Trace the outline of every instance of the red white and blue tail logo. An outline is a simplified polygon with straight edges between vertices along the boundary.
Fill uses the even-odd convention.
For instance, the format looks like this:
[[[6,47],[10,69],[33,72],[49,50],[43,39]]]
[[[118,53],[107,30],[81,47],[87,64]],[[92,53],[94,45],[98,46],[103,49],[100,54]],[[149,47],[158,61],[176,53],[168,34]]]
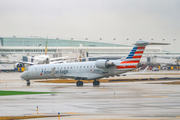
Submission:
[[[132,70],[132,68],[137,68],[138,63],[139,63],[145,48],[147,45],[169,45],[169,43],[156,43],[144,41],[137,41],[134,45],[136,46],[134,47],[133,48],[130,53],[126,58],[124,61],[120,62],[120,65],[117,66],[116,69]]]
[[[122,64],[135,63],[139,63],[145,48],[146,47],[134,47],[131,51],[129,55],[128,56],[127,58],[126,56],[126,60],[120,63]]]
[[[133,47],[133,48],[130,53],[126,58],[126,60],[125,60],[120,63],[122,65],[118,66],[117,67],[116,69],[128,69],[137,68],[137,64],[139,63],[145,48],[146,47]]]
[[[145,47],[134,47],[131,51],[127,58],[125,59],[129,61],[130,59],[135,60],[140,60],[144,51]]]

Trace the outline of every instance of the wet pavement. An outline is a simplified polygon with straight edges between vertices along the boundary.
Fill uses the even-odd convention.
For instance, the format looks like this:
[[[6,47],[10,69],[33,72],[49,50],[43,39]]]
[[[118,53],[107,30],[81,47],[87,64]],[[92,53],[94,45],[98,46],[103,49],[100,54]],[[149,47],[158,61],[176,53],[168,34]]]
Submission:
[[[76,120],[80,119],[93,120],[102,119],[100,120],[121,119],[176,119],[180,118],[180,85],[152,84],[146,84],[149,83],[163,82],[164,81],[134,82],[105,83],[101,83],[99,87],[93,87],[92,83],[85,83],[83,87],[76,87],[75,83],[64,83],[60,84],[48,83],[42,83],[32,82],[30,87],[26,87],[26,82],[16,79],[1,79],[0,86],[0,90],[28,91],[43,92],[60,92],[57,94],[51,94],[29,95],[0,96],[0,116],[14,116],[37,115],[37,105],[38,107],[38,113],[48,115],[54,115],[59,112],[65,115],[72,115],[70,116],[62,117],[61,120],[66,119],[71,119]],[[57,118],[38,118],[38,120],[49,120],[47,119],[57,120]],[[11,76],[12,73],[7,74],[5,75]],[[12,75],[13,78],[19,74],[15,74],[17,75]]]

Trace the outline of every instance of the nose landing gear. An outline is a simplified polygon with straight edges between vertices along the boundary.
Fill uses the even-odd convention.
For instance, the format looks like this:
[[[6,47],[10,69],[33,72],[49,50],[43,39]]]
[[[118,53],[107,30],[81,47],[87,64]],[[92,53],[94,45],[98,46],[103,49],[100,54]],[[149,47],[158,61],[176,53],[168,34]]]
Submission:
[[[27,86],[30,86],[30,80],[26,80],[27,82]]]

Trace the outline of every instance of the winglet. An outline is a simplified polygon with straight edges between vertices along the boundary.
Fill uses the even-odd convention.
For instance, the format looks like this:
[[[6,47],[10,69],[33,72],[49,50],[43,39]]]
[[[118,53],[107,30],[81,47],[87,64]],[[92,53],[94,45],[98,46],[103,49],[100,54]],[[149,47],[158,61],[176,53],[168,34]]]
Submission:
[[[148,65],[142,72],[142,73],[146,72],[149,67]]]

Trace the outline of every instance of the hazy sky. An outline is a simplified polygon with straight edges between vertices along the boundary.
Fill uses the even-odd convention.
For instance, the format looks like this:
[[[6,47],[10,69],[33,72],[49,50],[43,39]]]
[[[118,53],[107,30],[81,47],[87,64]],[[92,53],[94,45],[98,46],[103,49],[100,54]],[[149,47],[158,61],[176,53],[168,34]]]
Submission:
[[[115,43],[127,43],[127,38],[129,39],[128,44],[132,44],[140,39],[148,41],[151,41],[152,38],[154,42],[162,42],[164,38],[166,42],[173,43],[169,46],[163,48],[174,50],[174,47],[180,53],[180,46],[179,48],[180,40],[180,0],[0,0],[0,36],[14,36],[25,37],[34,36],[54,38],[62,38],[69,39],[71,38],[83,40],[86,38],[89,40],[98,40],[102,37],[102,41],[109,42],[113,42],[113,38],[116,38]],[[176,39],[174,45],[173,39]]]

